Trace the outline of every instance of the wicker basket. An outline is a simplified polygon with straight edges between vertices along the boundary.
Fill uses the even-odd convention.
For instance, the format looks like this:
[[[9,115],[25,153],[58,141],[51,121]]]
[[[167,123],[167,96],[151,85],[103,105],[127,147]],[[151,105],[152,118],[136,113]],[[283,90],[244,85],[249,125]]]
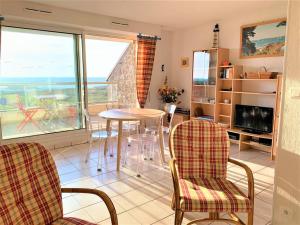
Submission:
[[[247,74],[246,72],[246,77],[244,78],[249,79],[259,79],[259,73],[255,72],[248,72]]]
[[[259,72],[259,78],[262,79],[271,79],[272,77],[272,72]]]

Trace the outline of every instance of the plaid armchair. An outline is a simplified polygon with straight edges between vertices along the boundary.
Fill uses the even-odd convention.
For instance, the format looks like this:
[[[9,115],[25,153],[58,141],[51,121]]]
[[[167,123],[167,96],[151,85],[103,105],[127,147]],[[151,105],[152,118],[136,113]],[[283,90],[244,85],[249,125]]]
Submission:
[[[188,224],[204,221],[220,221],[238,224],[244,224],[236,215],[237,212],[248,213],[248,225],[253,225],[254,187],[253,175],[248,166],[238,161],[228,158],[230,145],[226,130],[212,122],[197,120],[192,120],[181,123],[172,130],[169,141],[171,157],[170,166],[173,180],[174,190],[172,205],[173,210],[175,210],[175,225],[178,225],[182,223],[184,212],[209,212],[209,218],[195,220]],[[242,167],[246,171],[248,179],[248,197],[231,182],[226,179],[227,165],[228,161]],[[220,218],[218,214],[226,211],[230,215],[231,219]]]
[[[98,190],[91,189],[71,188],[61,188],[59,178],[55,164],[50,154],[42,145],[35,143],[22,143],[18,144],[0,145],[0,224],[8,225],[19,224],[26,225],[45,224],[62,225],[91,225],[93,224],[80,219],[69,217],[63,217],[62,198],[62,192],[83,193],[89,193],[97,195],[102,198],[109,210],[112,224],[118,224],[117,220],[116,211],[112,202],[106,194]]]

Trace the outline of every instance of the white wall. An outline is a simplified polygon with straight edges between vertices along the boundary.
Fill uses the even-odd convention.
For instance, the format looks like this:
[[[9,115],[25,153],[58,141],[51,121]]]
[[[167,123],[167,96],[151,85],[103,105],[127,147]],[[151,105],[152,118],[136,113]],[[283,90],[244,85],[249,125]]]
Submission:
[[[239,59],[240,33],[240,27],[243,25],[279,18],[286,17],[286,7],[279,7],[275,8],[264,9],[253,12],[247,12],[247,10],[241,14],[229,15],[229,19],[224,19],[216,21],[196,27],[188,29],[175,31],[173,35],[172,50],[172,55],[171,84],[178,88],[183,88],[187,91],[182,98],[183,102],[183,106],[188,107],[191,93],[192,73],[192,66],[193,50],[208,49],[212,47],[213,33],[212,31],[215,24],[219,22],[220,28],[220,42],[219,46],[221,47],[230,49],[230,61],[234,64],[239,64],[244,66],[244,71],[258,71],[262,66],[266,66],[271,71],[275,71],[282,72],[283,64],[283,57],[278,57],[250,59]],[[188,68],[180,68],[180,61],[181,57],[189,57],[190,65]]]
[[[35,3],[24,1],[6,1],[0,0],[0,14],[6,18],[6,20],[16,20],[22,22],[28,23],[32,22],[37,23],[48,24],[53,27],[58,26],[64,26],[64,27],[77,29],[83,31],[90,31],[97,32],[97,31],[129,34],[133,34],[141,32],[147,34],[153,34],[160,35],[161,29],[159,25],[157,25],[122,19],[113,17],[83,12],[56,7]],[[25,10],[25,8],[39,9],[52,12],[51,14],[33,12]],[[112,24],[112,21],[122,22],[130,24],[128,26],[124,26]]]
[[[285,82],[283,91],[282,112],[281,127],[279,137],[279,143],[275,173],[274,203],[273,206],[273,225],[300,225],[300,141],[300,69],[299,65],[300,59],[300,1],[290,1],[288,18],[287,47],[285,66]]]

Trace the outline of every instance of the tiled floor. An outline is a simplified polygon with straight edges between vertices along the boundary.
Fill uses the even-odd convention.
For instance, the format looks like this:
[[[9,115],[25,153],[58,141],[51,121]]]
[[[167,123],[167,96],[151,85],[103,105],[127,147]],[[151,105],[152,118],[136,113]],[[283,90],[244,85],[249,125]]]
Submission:
[[[84,144],[51,151],[58,168],[61,181],[63,187],[77,187],[94,188],[99,189],[107,193],[111,198],[116,208],[120,225],[151,224],[159,225],[168,224],[173,224],[174,214],[170,207],[172,192],[173,188],[170,174],[168,168],[161,168],[157,157],[152,161],[147,160],[143,162],[142,174],[141,178],[136,177],[134,157],[129,158],[128,165],[122,168],[120,172],[116,172],[116,157],[108,157],[103,159],[102,172],[97,172],[97,146],[95,145],[89,161],[85,164],[84,160],[88,145]],[[239,152],[237,150],[237,146],[231,146],[231,157],[242,161],[248,165],[253,170],[255,181],[255,208],[254,225],[260,225],[269,224],[272,212],[272,200],[274,169],[274,164],[270,159],[269,154],[255,150],[250,150]],[[104,204],[101,200],[94,196],[86,194],[63,194],[63,200],[64,212],[65,216],[72,216],[77,217],[101,224],[110,224],[109,214]],[[230,180],[246,191],[247,189],[247,181],[245,171],[229,163],[228,168],[228,175]],[[191,213],[186,213],[183,222],[185,224],[195,218],[207,216],[203,214]],[[246,215],[241,214],[242,219],[246,219]],[[133,148],[129,154],[134,156]],[[165,156],[168,157],[168,151]]]

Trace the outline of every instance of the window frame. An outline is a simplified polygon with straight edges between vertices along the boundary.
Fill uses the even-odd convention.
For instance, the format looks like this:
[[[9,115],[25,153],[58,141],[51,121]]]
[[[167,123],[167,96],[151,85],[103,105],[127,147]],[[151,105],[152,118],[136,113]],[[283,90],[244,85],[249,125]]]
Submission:
[[[75,131],[86,130],[86,123],[85,119],[83,115],[84,100],[83,96],[85,96],[85,91],[82,94],[82,90],[86,89],[83,87],[86,86],[84,80],[85,72],[84,74],[85,68],[83,64],[83,57],[85,57],[83,49],[83,34],[80,32],[73,31],[69,29],[55,29],[52,27],[42,26],[42,27],[35,25],[25,25],[21,23],[12,23],[2,22],[0,25],[0,61],[1,59],[1,41],[2,27],[7,27],[31,30],[36,31],[41,31],[53,33],[57,33],[68,34],[73,35],[75,47],[75,57],[76,73],[75,78],[76,82],[75,86],[78,96],[79,108],[78,117],[80,120],[80,124],[79,128],[75,128],[71,130],[56,131],[42,134],[36,134],[25,136],[16,137],[8,138],[3,139],[2,133],[1,118],[0,119],[0,145],[3,142],[14,142],[20,140],[25,140],[37,137],[37,138],[55,134],[60,134],[64,133],[67,134]]]
[[[78,52],[81,57],[78,57],[80,62],[78,62],[80,66],[78,70],[81,74],[80,75],[80,89],[78,89],[80,93],[81,99],[81,110],[82,128],[74,130],[70,130],[43,134],[38,134],[33,136],[29,136],[16,138],[6,139],[2,139],[1,116],[0,119],[0,144],[5,144],[23,142],[39,142],[45,145],[49,149],[53,149],[80,144],[87,143],[88,137],[86,130],[86,121],[82,112],[83,108],[88,107],[87,82],[85,46],[85,36],[91,36],[105,38],[118,39],[135,42],[137,40],[136,35],[132,34],[106,32],[91,28],[85,29],[74,26],[65,26],[57,24],[38,21],[33,20],[24,22],[18,19],[14,20],[8,18],[5,20],[0,22],[0,43],[1,41],[1,26],[16,27],[16,28],[37,30],[44,31],[62,33],[66,33],[73,34],[81,36],[81,42],[78,43]],[[0,50],[0,61],[1,59],[1,48]],[[136,54],[135,56],[135,63],[136,61]]]

